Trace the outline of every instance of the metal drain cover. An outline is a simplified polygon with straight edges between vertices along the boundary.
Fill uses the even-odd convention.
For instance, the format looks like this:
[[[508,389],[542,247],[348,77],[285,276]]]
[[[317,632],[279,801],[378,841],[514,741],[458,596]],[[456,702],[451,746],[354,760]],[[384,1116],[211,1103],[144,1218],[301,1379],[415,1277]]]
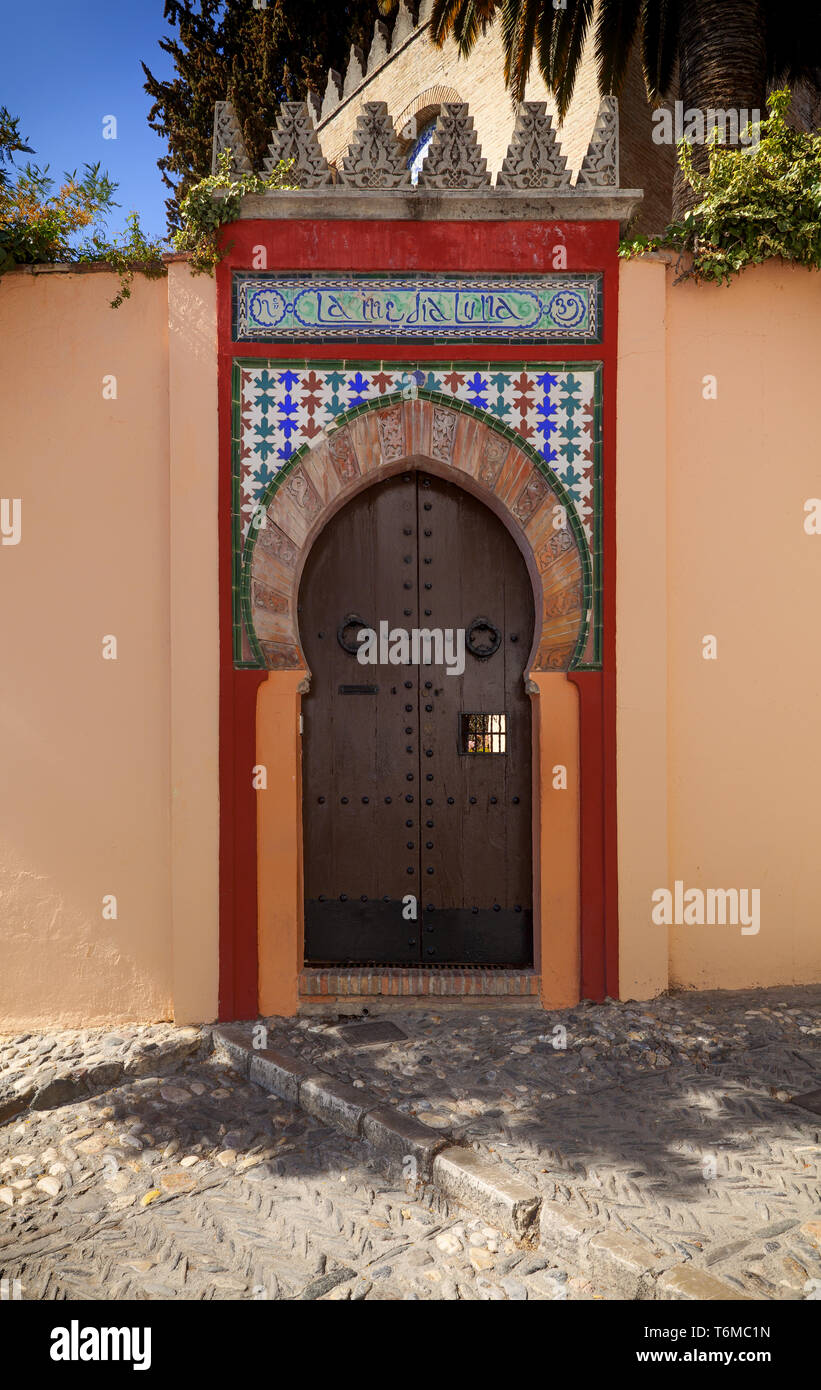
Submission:
[[[791,1098],[792,1103],[817,1114],[821,1115],[821,1089],[817,1089]]]
[[[348,1046],[360,1046],[391,1043],[408,1038],[406,1034],[399,1027],[390,1021],[382,1022],[375,1021],[345,1025],[332,1030],[338,1038]]]

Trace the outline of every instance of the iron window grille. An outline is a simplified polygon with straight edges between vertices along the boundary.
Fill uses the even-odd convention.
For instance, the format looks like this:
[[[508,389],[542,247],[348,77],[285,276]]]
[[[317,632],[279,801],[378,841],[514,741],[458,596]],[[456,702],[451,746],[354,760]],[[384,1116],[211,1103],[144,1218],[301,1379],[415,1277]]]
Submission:
[[[506,715],[502,713],[471,713],[460,714],[460,752],[465,755],[476,754],[506,754]]]

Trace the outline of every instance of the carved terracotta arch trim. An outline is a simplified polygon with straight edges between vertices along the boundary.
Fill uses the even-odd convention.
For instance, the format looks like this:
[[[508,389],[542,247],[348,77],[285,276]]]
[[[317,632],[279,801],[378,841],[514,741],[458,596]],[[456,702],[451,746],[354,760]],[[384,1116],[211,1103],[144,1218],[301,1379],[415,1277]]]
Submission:
[[[592,595],[590,558],[581,524],[568,492],[539,456],[514,432],[480,411],[442,397],[428,398],[421,389],[417,398],[385,397],[346,414],[318,445],[295,456],[275,477],[264,500],[266,522],[248,542],[243,573],[243,611],[250,641],[261,664],[270,669],[308,670],[300,648],[297,608],[298,588],[303,563],[318,532],[349,499],[380,479],[418,465],[471,491],[500,517],[522,550],[533,581],[537,616],[530,671],[568,670],[579,661],[585,645]]]

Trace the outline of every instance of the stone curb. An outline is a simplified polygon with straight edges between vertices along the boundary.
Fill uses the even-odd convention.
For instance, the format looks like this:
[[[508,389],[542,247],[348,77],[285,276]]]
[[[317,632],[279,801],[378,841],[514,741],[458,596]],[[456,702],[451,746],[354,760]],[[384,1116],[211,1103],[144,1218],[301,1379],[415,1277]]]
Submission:
[[[490,1223],[521,1238],[529,1236],[540,1209],[541,1201],[537,1193],[517,1178],[509,1177],[499,1165],[489,1162],[476,1152],[459,1146],[448,1146],[435,1157],[433,1165],[433,1177],[435,1185],[448,1196],[464,1205],[472,1207]]]
[[[364,1140],[379,1152],[389,1171],[405,1176],[408,1157],[414,1158],[418,1177],[517,1240],[537,1245],[554,1259],[558,1254],[577,1276],[593,1281],[610,1296],[627,1300],[746,1300],[746,1296],[696,1267],[679,1263],[643,1240],[579,1216],[560,1203],[544,1199],[528,1185],[473,1150],[456,1145],[447,1131],[435,1131],[415,1118],[388,1107],[362,1089],[351,1087],[295,1055],[269,1049],[254,1050],[249,1044],[247,1025],[221,1025],[205,1030],[215,1051],[222,1051],[241,1075],[351,1137]]]
[[[623,1298],[631,1300],[656,1298],[655,1278],[673,1262],[666,1260],[648,1243],[626,1234],[585,1220],[558,1203],[544,1201],[540,1213],[540,1243],[542,1248],[556,1250],[586,1277],[601,1278],[603,1270],[609,1285]]]
[[[402,1176],[410,1177],[405,1166],[408,1158],[413,1158],[415,1165],[415,1177],[428,1181],[432,1180],[435,1156],[449,1141],[450,1135],[435,1130],[414,1118],[377,1102],[363,1117],[362,1137],[386,1156],[390,1173],[399,1171]]]
[[[471,1151],[453,1145],[452,1136],[388,1106],[364,1090],[346,1085],[294,1055],[268,1049],[253,1050],[247,1042],[247,1031],[239,1025],[223,1025],[210,1030],[214,1048],[222,1048],[241,1075],[349,1136],[364,1140],[379,1152],[389,1171],[406,1177],[408,1160],[413,1160],[414,1174],[516,1238],[526,1238],[538,1215],[540,1200],[536,1192]]]

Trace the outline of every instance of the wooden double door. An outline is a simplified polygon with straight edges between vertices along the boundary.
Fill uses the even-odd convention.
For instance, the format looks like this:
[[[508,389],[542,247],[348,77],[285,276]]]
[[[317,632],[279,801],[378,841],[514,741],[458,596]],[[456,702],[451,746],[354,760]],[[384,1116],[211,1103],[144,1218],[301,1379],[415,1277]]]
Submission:
[[[532,957],[531,712],[522,677],[533,640],[533,590],[521,552],[502,523],[479,500],[452,484],[417,470],[375,484],[346,505],[320,534],[308,557],[300,586],[299,619],[303,648],[313,678],[303,702],[303,807],[305,954],[307,963],[530,965]]]

